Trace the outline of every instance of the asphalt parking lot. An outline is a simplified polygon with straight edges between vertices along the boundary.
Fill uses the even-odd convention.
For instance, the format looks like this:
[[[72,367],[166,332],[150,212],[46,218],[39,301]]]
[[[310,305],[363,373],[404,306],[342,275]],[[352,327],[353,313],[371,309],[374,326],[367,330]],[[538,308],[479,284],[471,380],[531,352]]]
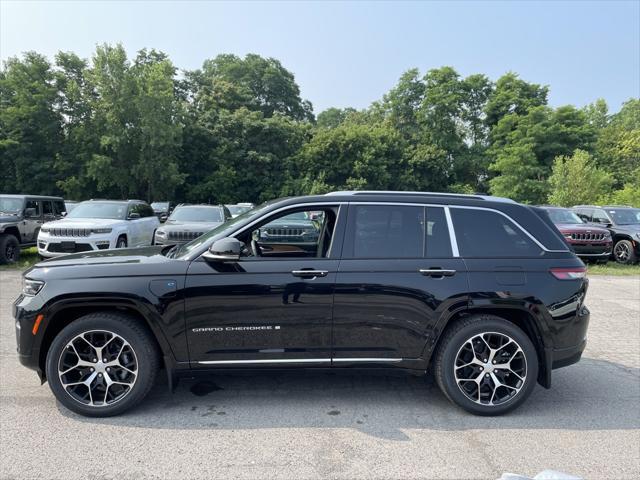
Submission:
[[[525,405],[505,418],[483,418],[471,416],[449,404],[433,383],[422,378],[308,373],[275,373],[259,375],[220,376],[181,383],[173,395],[162,381],[140,407],[118,418],[88,419],[72,414],[56,403],[47,385],[40,386],[36,374],[20,366],[15,356],[15,339],[10,306],[21,286],[18,271],[0,271],[0,478],[99,478],[103,479],[172,478],[383,478],[498,478],[504,471],[532,475],[549,468],[593,479],[639,478],[640,472],[640,277],[592,277],[588,300],[592,315],[588,347],[580,364],[555,371],[551,391],[538,387]]]

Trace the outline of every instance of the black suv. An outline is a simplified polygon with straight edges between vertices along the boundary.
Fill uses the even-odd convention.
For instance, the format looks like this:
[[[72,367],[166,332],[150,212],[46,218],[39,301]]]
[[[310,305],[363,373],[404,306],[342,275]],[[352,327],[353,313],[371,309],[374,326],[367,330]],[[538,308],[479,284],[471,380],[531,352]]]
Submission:
[[[62,218],[66,213],[65,201],[59,197],[28,195],[13,195],[1,194],[0,199],[0,264],[13,263],[19,260],[20,248],[35,246],[39,231],[43,223]]]
[[[586,222],[594,223],[609,229],[613,238],[613,257],[618,263],[625,264],[632,264],[638,261],[640,257],[640,209],[627,206],[607,206],[579,205],[572,207],[578,216]]]
[[[171,389],[180,376],[225,370],[292,367],[345,369],[362,367],[395,370],[424,375],[430,366],[438,384],[450,401],[475,414],[492,415],[505,413],[525,401],[537,383],[550,388],[552,369],[578,362],[585,346],[590,313],[584,304],[588,284],[583,263],[572,253],[544,210],[490,197],[447,194],[386,192],[341,192],[270,201],[182,246],[151,247],[75,254],[36,265],[24,273],[24,291],[14,303],[19,360],[46,380],[59,401],[73,411],[90,416],[112,416],[140,403],[152,386],[161,367],[165,369]],[[314,249],[289,242],[271,242],[259,236],[262,226],[299,211],[322,219]]]

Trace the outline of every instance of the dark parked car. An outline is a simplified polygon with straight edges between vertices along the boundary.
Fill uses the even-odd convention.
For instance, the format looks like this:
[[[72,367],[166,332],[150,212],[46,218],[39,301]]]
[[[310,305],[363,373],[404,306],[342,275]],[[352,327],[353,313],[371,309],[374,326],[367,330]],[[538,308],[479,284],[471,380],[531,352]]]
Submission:
[[[552,222],[553,222],[569,244],[580,258],[586,261],[592,260],[604,263],[606,263],[611,255],[612,251],[612,238],[608,229],[594,224],[587,224],[574,212],[567,208],[547,206],[543,207],[548,213]]]
[[[42,223],[62,218],[66,211],[64,200],[59,197],[28,195],[4,195],[0,196],[0,264],[13,263],[19,259],[20,248],[35,246]]]
[[[618,263],[625,264],[632,264],[638,261],[640,257],[640,209],[626,206],[605,206],[579,205],[572,208],[584,221],[594,223],[609,229],[613,238],[613,257]]]
[[[219,205],[189,205],[181,204],[176,207],[163,226],[157,229],[155,233],[154,242],[155,245],[172,245],[185,243],[194,239],[202,235],[210,230],[231,219],[231,214],[225,206]]]
[[[175,203],[167,201],[160,201],[151,203],[151,206],[155,214],[161,222],[166,221],[169,216],[172,212],[175,207]]]
[[[231,204],[225,205],[230,211],[233,218],[238,216],[243,213],[255,208],[255,205],[252,203],[240,203],[236,204]]]
[[[260,228],[257,238],[257,247],[262,250],[276,248],[290,250],[296,248],[302,250],[315,249],[320,233],[319,228],[323,221],[322,212],[297,212],[277,219]]]
[[[500,415],[522,404],[538,383],[549,389],[553,370],[579,361],[585,345],[590,312],[584,304],[588,283],[584,264],[575,256],[543,210],[492,197],[445,194],[385,192],[341,192],[333,194],[270,201],[182,246],[114,250],[72,255],[32,266],[24,275],[24,291],[14,303],[19,360],[48,382],[57,399],[68,408],[85,416],[113,416],[139,404],[153,385],[161,367],[165,369],[171,389],[180,376],[248,368],[276,368],[383,369],[422,375],[431,367],[437,383],[450,401],[477,415]],[[301,212],[321,212],[321,220],[314,248],[279,248],[280,243],[256,242],[260,228]]]

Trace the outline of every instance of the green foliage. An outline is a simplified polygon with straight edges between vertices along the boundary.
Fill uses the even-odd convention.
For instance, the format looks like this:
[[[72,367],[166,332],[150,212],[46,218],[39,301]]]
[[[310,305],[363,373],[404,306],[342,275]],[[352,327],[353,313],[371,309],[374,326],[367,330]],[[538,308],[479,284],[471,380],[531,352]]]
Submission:
[[[578,204],[593,204],[611,188],[612,180],[610,174],[598,169],[592,157],[588,152],[581,150],[576,150],[572,156],[558,156],[554,161],[552,174],[549,178],[550,191],[549,203],[556,205],[568,207]]]
[[[630,99],[617,114],[611,115],[603,99],[581,109],[547,106],[548,87],[525,82],[512,72],[493,82],[482,73],[463,77],[451,67],[434,68],[423,75],[416,69],[407,70],[392,89],[367,109],[331,108],[314,116],[311,104],[302,98],[294,76],[278,60],[254,55],[221,55],[204,61],[201,69],[179,73],[165,53],[143,49],[130,59],[121,45],[100,45],[88,61],[70,52],[59,52],[52,63],[34,51],[6,61],[0,72],[0,191],[61,194],[74,199],[104,197],[201,202],[261,201],[284,195],[323,193],[336,189],[385,189],[492,193],[530,203],[544,203],[549,195],[565,204],[567,188],[575,198],[600,198],[612,203],[637,204],[640,178],[640,99]],[[576,171],[588,172],[586,180],[576,181]],[[602,171],[612,174],[608,184]]]

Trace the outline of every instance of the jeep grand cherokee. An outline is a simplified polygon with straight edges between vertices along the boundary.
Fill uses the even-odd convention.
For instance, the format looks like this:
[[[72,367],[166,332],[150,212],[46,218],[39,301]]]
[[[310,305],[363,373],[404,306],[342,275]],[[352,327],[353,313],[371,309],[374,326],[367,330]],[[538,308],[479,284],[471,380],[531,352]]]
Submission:
[[[438,384],[450,401],[475,414],[493,415],[507,412],[524,402],[538,382],[549,389],[553,369],[578,362],[585,346],[589,312],[584,303],[588,283],[584,264],[571,252],[545,211],[498,198],[449,194],[385,192],[338,192],[326,195],[283,199],[269,202],[226,223],[183,246],[113,250],[76,254],[38,264],[24,273],[24,291],[14,303],[19,359],[48,383],[57,399],[66,407],[85,416],[116,415],[140,403],[151,388],[161,367],[165,369],[171,389],[180,376],[234,369],[292,367],[346,369],[361,367],[398,370],[423,376],[430,366]],[[300,211],[321,219],[316,243],[275,242],[258,234],[262,226]]]

